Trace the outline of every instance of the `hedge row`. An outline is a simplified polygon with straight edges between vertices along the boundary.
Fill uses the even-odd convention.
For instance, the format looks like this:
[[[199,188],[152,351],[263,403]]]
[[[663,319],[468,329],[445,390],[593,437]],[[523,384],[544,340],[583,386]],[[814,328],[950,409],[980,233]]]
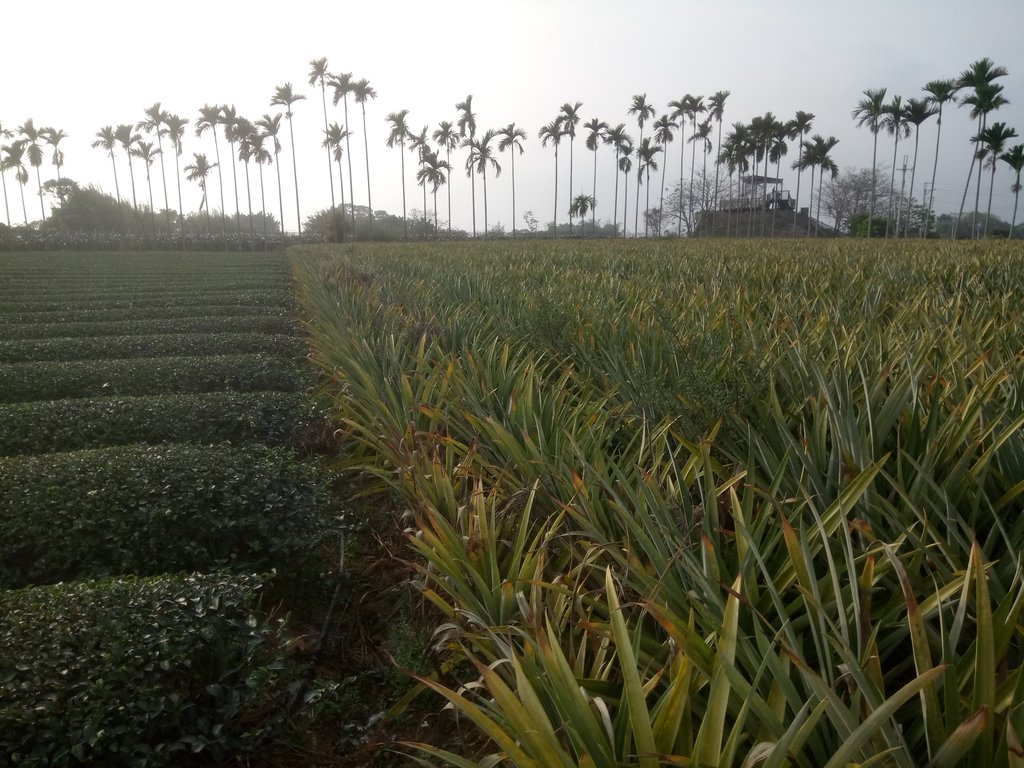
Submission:
[[[267,445],[297,446],[322,434],[326,425],[326,418],[302,393],[269,392],[252,393],[222,392],[192,394],[64,399],[0,405],[0,456],[46,453],[139,443],[156,444],[167,442],[257,442]]]
[[[294,307],[275,305],[264,306],[240,305],[220,305],[212,302],[199,308],[194,306],[142,308],[121,308],[117,309],[97,308],[71,309],[64,311],[41,311],[6,313],[0,314],[0,320],[6,325],[34,325],[38,324],[108,322],[140,320],[167,320],[194,317],[198,312],[207,317],[271,316],[278,317],[294,315]]]
[[[290,685],[294,686],[302,671],[287,657],[285,627],[262,618],[257,604],[262,581],[254,576],[196,576],[118,579],[0,592],[0,765],[29,768],[95,765],[148,767],[212,764],[258,752],[284,724]]]
[[[145,295],[135,291],[129,293],[122,291],[114,292],[103,289],[77,291],[78,298],[64,297],[56,298],[53,291],[46,290],[44,299],[38,290],[29,291],[12,296],[9,290],[0,290],[0,313],[17,312],[68,311],[86,309],[117,309],[175,307],[201,307],[211,303],[222,306],[248,305],[294,307],[295,303],[288,284],[267,290],[240,290],[236,288],[215,289],[206,283],[197,281],[190,288],[172,292],[166,290]]]
[[[120,359],[162,356],[188,356],[262,353],[302,359],[308,351],[304,340],[292,335],[277,334],[237,333],[160,334],[144,335],[0,340],[0,363],[85,360],[90,359]]]
[[[290,317],[259,314],[243,316],[202,316],[161,320],[130,320],[69,323],[59,322],[24,325],[20,324],[4,323],[0,316],[0,338],[13,339],[94,336],[117,336],[163,334],[241,332],[280,334],[298,334],[299,325]]]
[[[149,575],[165,572],[230,570],[235,572],[268,570],[286,563],[292,568],[314,554],[318,533],[319,507],[327,501],[324,480],[312,462],[303,463],[289,450],[252,446],[167,444],[159,446],[127,446],[39,456],[0,458],[0,589],[129,573]]]
[[[9,363],[0,365],[0,402],[10,403],[105,395],[132,395],[222,391],[295,391],[306,387],[308,374],[287,360],[279,357],[260,354],[142,358],[122,360],[95,360],[64,362]]]

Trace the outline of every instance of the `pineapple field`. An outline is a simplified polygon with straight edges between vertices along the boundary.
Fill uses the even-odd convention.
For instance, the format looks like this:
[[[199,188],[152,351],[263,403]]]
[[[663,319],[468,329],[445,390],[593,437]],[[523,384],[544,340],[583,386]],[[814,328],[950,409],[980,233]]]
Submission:
[[[605,766],[1021,766],[1024,762],[1024,587],[1020,558],[1024,537],[1024,252],[1008,243],[891,242],[583,242],[295,248],[291,253],[322,388],[344,449],[337,466],[360,478],[364,494],[390,498],[405,530],[414,583],[432,607],[434,671],[416,676],[480,735],[464,751],[408,740],[408,760],[424,765]]]

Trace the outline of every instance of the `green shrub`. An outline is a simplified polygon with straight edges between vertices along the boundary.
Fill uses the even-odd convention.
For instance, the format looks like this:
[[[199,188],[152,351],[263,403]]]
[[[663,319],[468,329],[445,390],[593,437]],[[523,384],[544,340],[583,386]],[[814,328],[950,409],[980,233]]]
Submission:
[[[243,441],[295,446],[323,431],[326,417],[302,393],[268,392],[220,392],[189,394],[65,399],[0,405],[0,456],[45,453],[139,443]]]
[[[300,669],[286,657],[284,627],[261,616],[256,603],[262,583],[257,576],[191,576],[116,579],[0,592],[0,764],[28,768],[93,765],[148,766],[218,764],[228,758],[254,752],[280,732],[289,687]]]
[[[292,335],[251,333],[196,333],[192,334],[169,334],[31,339],[0,340],[0,363],[85,360],[90,359],[120,359],[163,356],[188,356],[260,353],[299,358],[305,356],[307,349],[303,339]]]
[[[23,312],[67,311],[90,309],[148,309],[166,307],[203,307],[209,304],[221,306],[240,306],[245,305],[294,307],[294,300],[287,285],[270,288],[240,288],[236,283],[222,289],[204,280],[199,288],[195,280],[192,288],[185,286],[147,292],[103,289],[98,290],[73,288],[58,292],[48,289],[43,297],[38,290],[0,291],[0,313]]]
[[[132,395],[219,391],[260,391],[265,390],[294,391],[305,387],[305,372],[281,358],[259,354],[213,356],[144,358],[121,360],[16,363],[0,365],[0,402],[21,402],[102,395]]]
[[[317,467],[299,461],[292,451],[259,447],[169,445],[159,446],[130,446],[0,460],[0,589],[129,573],[147,575],[175,571],[262,571],[286,562],[295,567],[314,554],[318,533],[318,517],[326,488]]]
[[[115,336],[161,334],[219,333],[238,332],[277,334],[297,334],[299,325],[290,317],[263,315],[219,317],[202,316],[160,320],[127,320],[68,323],[58,322],[31,324],[5,324],[0,321],[0,339],[33,339],[59,337]]]
[[[112,308],[102,307],[83,307],[73,304],[65,309],[37,311],[17,311],[0,314],[3,323],[12,325],[61,323],[115,322],[120,321],[163,320],[194,317],[198,314],[208,317],[264,316],[285,317],[293,315],[293,308],[279,305],[254,305],[220,304],[215,297],[210,297],[204,306],[131,307]]]

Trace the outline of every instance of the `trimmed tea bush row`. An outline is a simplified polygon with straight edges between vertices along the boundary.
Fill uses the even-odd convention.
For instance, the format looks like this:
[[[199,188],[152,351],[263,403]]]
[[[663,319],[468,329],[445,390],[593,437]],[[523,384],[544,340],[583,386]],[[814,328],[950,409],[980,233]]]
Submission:
[[[295,321],[287,317],[262,314],[242,316],[202,316],[160,320],[128,320],[67,323],[57,322],[25,325],[0,322],[0,338],[15,339],[91,336],[115,336],[165,334],[242,332],[280,334],[297,334],[300,328]]]
[[[269,622],[257,604],[262,582],[256,576],[191,576],[118,579],[0,592],[0,764],[28,768],[99,765],[160,767],[212,763],[259,750],[283,723],[288,687],[301,671],[284,654],[287,639],[283,625]]]
[[[32,324],[105,322],[132,320],[161,320],[194,317],[198,312],[207,317],[266,316],[291,316],[294,312],[294,307],[275,305],[219,305],[211,299],[210,303],[199,308],[195,306],[173,307],[127,308],[112,309],[102,308],[75,308],[64,310],[8,313],[0,315],[5,324],[15,325]]]
[[[22,402],[65,398],[78,396],[164,394],[223,390],[244,391],[260,391],[264,390],[295,391],[305,387],[304,373],[279,357],[258,354],[213,356],[146,358],[123,360],[15,363],[0,365],[0,402]]]
[[[291,451],[253,446],[242,448],[219,444],[206,447],[181,444],[130,446],[0,460],[0,588],[132,573],[144,575],[181,571],[261,571],[287,563],[293,568],[314,551],[317,534],[318,507],[327,492],[315,466],[299,461]]]
[[[65,399],[0,405],[0,456],[45,453],[137,443],[251,441],[269,445],[296,445],[305,432],[321,432],[325,417],[311,405],[304,394],[268,391],[251,393],[219,392],[192,394]]]
[[[280,289],[259,291],[211,290],[204,286],[202,290],[192,290],[169,293],[164,292],[147,296],[125,296],[121,294],[107,294],[101,291],[91,291],[86,295],[74,298],[40,298],[39,293],[13,300],[9,298],[7,292],[3,292],[4,298],[0,299],[0,313],[23,312],[67,311],[89,309],[117,309],[173,307],[189,306],[199,308],[211,303],[220,306],[256,305],[261,306],[294,306],[294,300],[288,291]]]
[[[90,359],[120,359],[162,356],[187,356],[261,353],[298,358],[305,356],[307,349],[303,340],[293,335],[245,333],[197,333],[193,334],[170,334],[0,340],[0,363],[85,360]]]

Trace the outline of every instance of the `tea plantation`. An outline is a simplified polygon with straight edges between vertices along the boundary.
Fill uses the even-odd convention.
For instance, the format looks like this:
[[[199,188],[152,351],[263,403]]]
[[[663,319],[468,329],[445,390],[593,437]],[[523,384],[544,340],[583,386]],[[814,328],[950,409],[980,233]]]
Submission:
[[[288,261],[281,255],[167,254],[7,254],[0,256],[0,619],[0,765],[210,765],[263,750],[276,737],[301,684],[302,668],[286,651],[293,638],[274,601],[264,595],[276,572],[295,573],[316,555],[328,490],[319,468],[303,456],[302,445],[324,419],[308,401],[309,377],[301,368],[306,352],[296,316]]]

